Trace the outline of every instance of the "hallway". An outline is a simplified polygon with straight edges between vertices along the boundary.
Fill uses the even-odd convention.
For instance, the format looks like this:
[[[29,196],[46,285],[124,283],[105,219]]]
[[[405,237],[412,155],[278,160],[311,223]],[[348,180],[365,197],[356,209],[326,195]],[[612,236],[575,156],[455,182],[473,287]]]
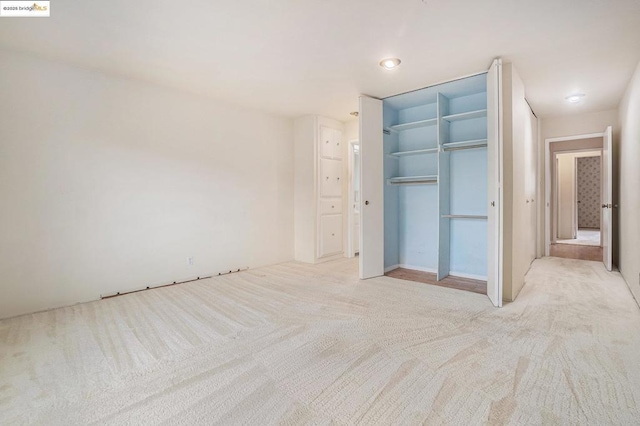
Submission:
[[[248,423],[431,424],[525,424],[633,424],[640,418],[640,334],[640,311],[620,274],[607,272],[601,263],[544,257],[534,262],[518,299],[498,310],[484,295],[385,277],[361,281],[357,280],[357,259],[342,259],[313,266],[292,262],[185,284],[0,321],[0,423],[101,424],[177,423],[236,424]]]

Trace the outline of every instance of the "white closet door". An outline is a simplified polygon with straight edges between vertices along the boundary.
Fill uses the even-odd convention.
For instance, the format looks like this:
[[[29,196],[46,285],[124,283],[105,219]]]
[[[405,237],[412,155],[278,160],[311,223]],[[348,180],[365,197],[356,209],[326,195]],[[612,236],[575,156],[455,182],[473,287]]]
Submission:
[[[383,162],[384,158],[383,147],[383,105],[381,100],[360,96],[359,101],[359,121],[361,165],[360,169],[361,212],[359,268],[360,279],[364,279],[384,275],[384,177]]]
[[[601,226],[602,230],[603,262],[608,271],[612,271],[612,224],[613,208],[612,179],[613,175],[612,152],[612,127],[608,126],[604,133],[603,142],[602,165],[602,222]]]
[[[502,263],[502,198],[502,181],[503,177],[502,148],[502,122],[503,118],[502,109],[502,80],[501,59],[495,59],[492,64],[487,75],[487,109],[488,129],[487,133],[488,153],[488,233],[487,237],[488,247],[487,257],[488,261],[487,276],[487,294],[494,306],[501,307],[503,294]]]

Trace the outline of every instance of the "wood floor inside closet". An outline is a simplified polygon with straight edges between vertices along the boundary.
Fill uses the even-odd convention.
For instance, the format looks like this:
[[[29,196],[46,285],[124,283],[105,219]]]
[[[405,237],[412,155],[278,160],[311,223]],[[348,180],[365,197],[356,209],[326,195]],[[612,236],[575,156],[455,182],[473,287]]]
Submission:
[[[438,281],[435,273],[432,273],[402,268],[398,268],[386,273],[385,275],[390,277],[417,282],[472,292],[487,295],[487,285],[486,281],[472,279],[459,277],[449,276],[442,280]]]

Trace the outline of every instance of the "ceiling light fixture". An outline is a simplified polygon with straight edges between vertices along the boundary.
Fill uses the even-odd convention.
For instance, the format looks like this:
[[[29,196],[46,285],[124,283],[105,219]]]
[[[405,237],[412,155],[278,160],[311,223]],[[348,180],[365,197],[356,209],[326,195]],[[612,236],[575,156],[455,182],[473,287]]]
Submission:
[[[565,97],[565,100],[570,103],[576,103],[580,102],[585,95],[584,93],[576,93]]]
[[[392,70],[396,68],[400,65],[401,61],[399,58],[388,58],[381,60],[379,64],[382,67],[386,70]]]

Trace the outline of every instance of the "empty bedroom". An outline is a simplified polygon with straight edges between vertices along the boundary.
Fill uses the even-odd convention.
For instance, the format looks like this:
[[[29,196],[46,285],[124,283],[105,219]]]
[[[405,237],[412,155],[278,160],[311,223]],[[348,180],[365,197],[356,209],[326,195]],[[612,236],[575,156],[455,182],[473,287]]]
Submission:
[[[636,0],[561,2],[392,0],[372,1],[108,1],[0,1],[0,425],[169,424],[201,425],[590,424],[638,424],[640,417],[640,167],[640,3]]]

